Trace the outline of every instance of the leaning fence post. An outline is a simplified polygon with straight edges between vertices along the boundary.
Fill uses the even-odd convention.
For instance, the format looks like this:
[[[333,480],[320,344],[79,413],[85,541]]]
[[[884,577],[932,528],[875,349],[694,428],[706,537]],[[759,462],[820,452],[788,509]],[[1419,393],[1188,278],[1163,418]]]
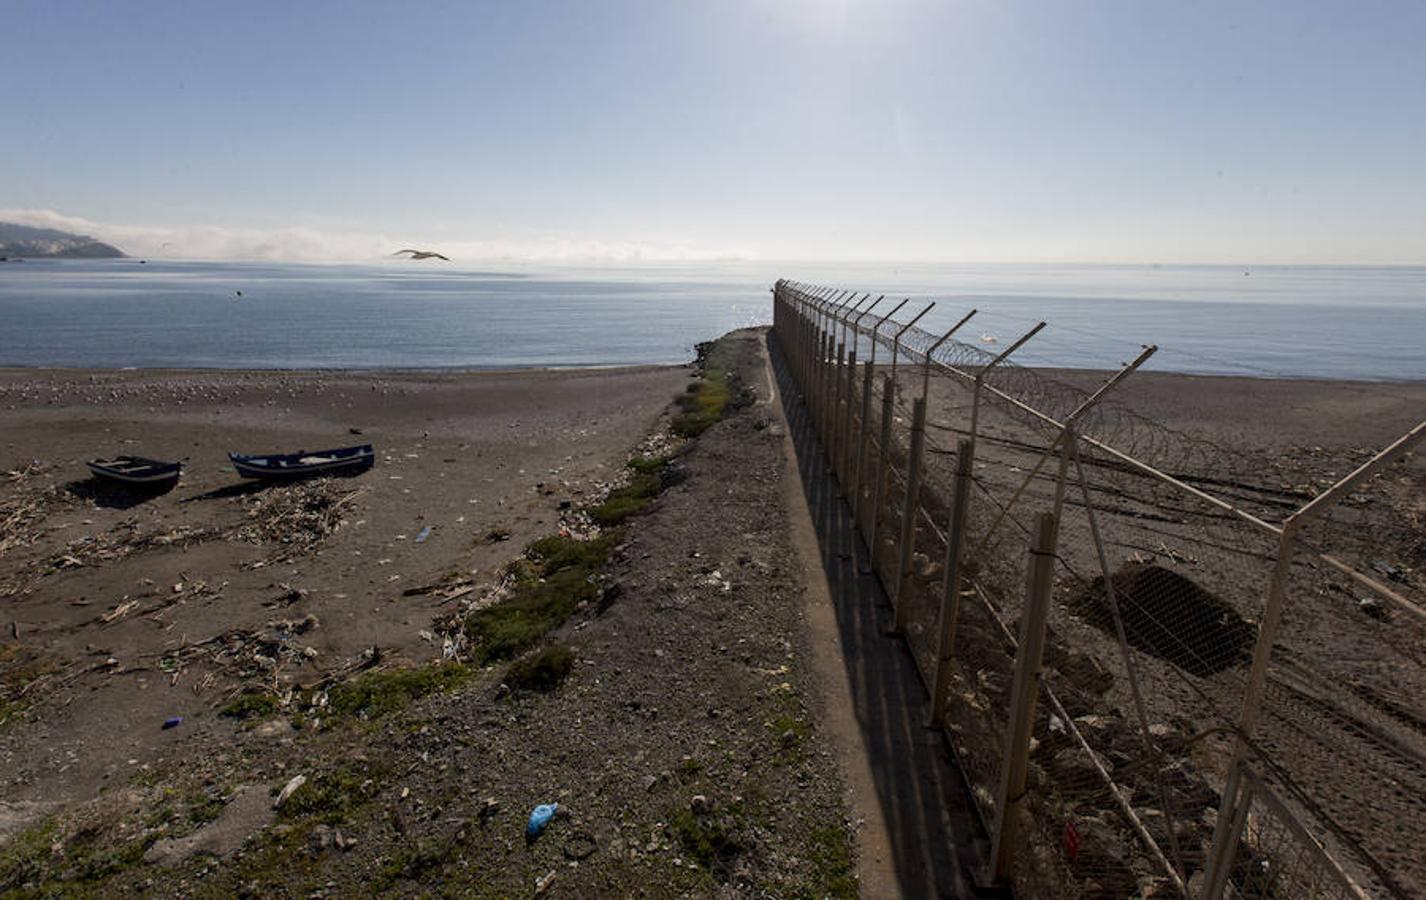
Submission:
[[[894,597],[894,631],[899,634],[905,631],[908,615],[907,591],[909,585],[915,545],[915,522],[919,504],[919,497],[927,402],[924,396],[914,401],[909,461],[901,525],[897,580]]]
[[[1010,716],[1002,762],[1002,772],[996,807],[997,818],[992,847],[992,878],[998,882],[1008,881],[1016,849],[1016,836],[1025,790],[1036,703],[1039,694],[1042,660],[1050,602],[1056,537],[1056,520],[1053,512],[1040,514],[1035,545],[1031,550],[1024,611],[1022,617],[1011,692]]]
[[[870,512],[871,519],[868,525],[870,536],[870,557],[872,569],[876,569],[879,550],[878,544],[881,524],[881,508],[885,482],[888,474],[894,398],[896,385],[893,375],[889,374],[884,377],[880,437],[880,444],[877,455],[878,461]]]
[[[956,480],[947,540],[948,544],[942,594],[937,661],[931,699],[931,725],[939,727],[944,725],[958,617],[961,602],[962,556],[965,542],[966,522],[972,485],[975,443],[967,438],[958,442]]]
[[[1209,856],[1205,863],[1205,876],[1202,897],[1215,899],[1223,896],[1232,861],[1236,852],[1244,814],[1235,806],[1241,799],[1241,777],[1246,758],[1244,739],[1253,735],[1283,608],[1297,530],[1301,523],[1300,510],[1286,520],[1279,538],[1278,554],[1265,603],[1238,724],[1238,738],[1229,767]]]

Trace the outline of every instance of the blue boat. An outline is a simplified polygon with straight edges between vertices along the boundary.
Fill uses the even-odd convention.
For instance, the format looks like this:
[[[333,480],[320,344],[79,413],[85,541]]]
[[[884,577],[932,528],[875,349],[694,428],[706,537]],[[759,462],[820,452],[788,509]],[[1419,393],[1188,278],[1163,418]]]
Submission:
[[[229,453],[229,457],[238,473],[245,478],[276,480],[294,479],[329,474],[353,474],[371,468],[375,460],[374,450],[371,444],[311,452],[303,450],[288,454],[248,455]]]

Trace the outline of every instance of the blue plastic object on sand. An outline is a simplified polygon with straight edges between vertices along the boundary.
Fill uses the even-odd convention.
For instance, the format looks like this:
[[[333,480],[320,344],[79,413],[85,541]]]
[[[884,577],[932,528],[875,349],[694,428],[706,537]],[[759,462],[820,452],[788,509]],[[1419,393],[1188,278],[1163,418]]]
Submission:
[[[532,838],[538,837],[545,829],[558,810],[558,803],[542,804],[535,807],[530,816],[526,831],[527,837]]]
[[[172,717],[164,721],[162,728],[165,730],[176,727],[181,724],[183,720],[182,717]]]

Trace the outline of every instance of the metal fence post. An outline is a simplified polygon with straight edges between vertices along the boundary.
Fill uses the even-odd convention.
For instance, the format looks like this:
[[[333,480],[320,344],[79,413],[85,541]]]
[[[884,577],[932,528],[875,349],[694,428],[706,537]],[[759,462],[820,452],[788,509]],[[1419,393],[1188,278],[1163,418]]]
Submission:
[[[895,380],[893,375],[888,374],[884,377],[880,434],[880,445],[878,453],[877,473],[874,485],[870,510],[871,520],[868,526],[870,534],[870,557],[873,570],[875,570],[879,551],[878,545],[881,523],[881,508],[883,493],[889,465],[892,419],[894,411]]]
[[[859,522],[863,507],[862,493],[865,476],[865,465],[870,437],[871,404],[874,386],[874,372],[875,344],[873,343],[871,358],[864,366],[862,383],[861,408],[857,438],[856,458],[852,477],[853,519],[854,523]]]
[[[865,472],[864,466],[868,453],[868,443],[870,439],[871,400],[874,386],[874,377],[879,331],[880,327],[909,302],[909,297],[898,303],[890,312],[876,320],[870,331],[868,360],[865,366],[862,391],[862,404],[852,496],[854,501],[852,507],[854,523],[860,523],[864,506],[862,501]],[[864,528],[863,537],[868,534]]]
[[[944,725],[947,695],[949,688],[957,622],[961,602],[962,560],[972,480],[975,444],[968,438],[958,442],[956,480],[948,531],[946,560],[942,594],[937,661],[931,697],[931,725],[939,727]]]
[[[1215,900],[1224,894],[1251,792],[1240,787],[1247,754],[1247,743],[1254,735],[1274,645],[1281,619],[1296,537],[1304,523],[1336,502],[1356,485],[1426,440],[1426,420],[1414,428],[1292,514],[1284,521],[1280,536],[1278,555],[1265,605],[1238,724],[1238,737],[1223,794],[1211,852],[1206,864],[1203,897]]]
[[[816,379],[817,389],[817,410],[816,423],[819,434],[825,442],[825,425],[828,402],[830,375],[830,358],[832,337],[829,332],[824,331],[820,337]]]
[[[1039,516],[1036,540],[1030,554],[1025,606],[1022,617],[1010,699],[1011,704],[997,805],[997,818],[992,847],[992,878],[998,882],[1008,881],[1015,853],[1016,837],[1027,777],[1029,751],[1039,690],[1052,583],[1057,528],[1055,516],[1047,511]]]
[[[804,400],[810,397],[812,379],[814,344],[814,325],[816,313],[814,302],[809,295],[804,298],[801,347],[802,354],[801,365],[801,389]]]
[[[851,455],[853,414],[855,391],[855,376],[857,369],[857,350],[854,345],[848,354],[844,375],[845,405],[839,425],[840,446],[838,471],[842,473],[842,480],[844,487],[844,494],[849,494],[850,476],[847,463]]]
[[[914,405],[905,499],[901,524],[897,582],[894,597],[894,631],[898,634],[904,633],[907,622],[907,593],[914,556],[915,540],[915,523],[918,510],[927,402],[925,396],[915,399]]]
[[[826,446],[830,465],[834,473],[838,472],[837,462],[839,455],[841,436],[839,426],[843,402],[845,359],[845,344],[839,342],[836,349],[836,365],[833,371],[833,405],[828,421],[828,438]]]

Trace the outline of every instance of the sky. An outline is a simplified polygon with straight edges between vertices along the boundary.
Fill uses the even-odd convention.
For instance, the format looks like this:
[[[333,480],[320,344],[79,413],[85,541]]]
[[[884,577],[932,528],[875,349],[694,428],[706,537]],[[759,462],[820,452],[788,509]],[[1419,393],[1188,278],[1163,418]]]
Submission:
[[[0,56],[7,85],[0,108],[0,220],[78,228],[141,255],[211,258],[370,259],[410,245],[467,259],[668,259],[1426,263],[1426,2],[1021,2],[857,0],[438,3],[95,2],[0,0]]]

